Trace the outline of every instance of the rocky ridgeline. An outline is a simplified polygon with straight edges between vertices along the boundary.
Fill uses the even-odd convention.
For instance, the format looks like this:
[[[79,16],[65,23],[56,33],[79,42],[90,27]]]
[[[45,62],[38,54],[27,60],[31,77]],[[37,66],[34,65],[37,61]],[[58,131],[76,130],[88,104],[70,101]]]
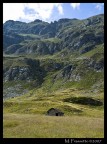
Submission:
[[[91,17],[87,19],[82,20],[74,19],[61,19],[58,21],[56,21],[49,23],[43,21],[37,20],[34,21],[29,23],[25,23],[17,21],[11,21],[13,20],[8,21],[3,24],[3,48],[5,53],[8,54],[29,54],[33,53],[41,55],[52,54],[56,53],[64,49],[68,49],[72,52],[73,51],[77,51],[81,54],[85,53],[95,48],[95,45],[103,44],[104,40],[104,15],[102,14],[103,15],[99,15]],[[51,41],[50,38],[54,38]],[[57,41],[54,39],[57,38]]]

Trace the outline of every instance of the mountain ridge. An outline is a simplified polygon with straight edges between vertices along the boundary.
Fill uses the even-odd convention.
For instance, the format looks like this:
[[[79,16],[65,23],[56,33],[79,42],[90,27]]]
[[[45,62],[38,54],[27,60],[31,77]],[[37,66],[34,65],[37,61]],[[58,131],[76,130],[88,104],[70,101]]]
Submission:
[[[14,21],[9,21],[15,24],[9,26],[8,21],[3,25],[3,32],[4,36],[3,41],[4,46],[3,48],[5,53],[5,48],[6,50],[7,55],[9,51],[10,54],[13,54],[10,49],[8,51],[8,47],[12,45],[12,43],[15,44],[22,43],[20,42],[30,43],[28,40],[40,40],[42,44],[43,43],[42,40],[44,39],[49,40],[49,38],[56,38],[62,41],[59,44],[61,45],[61,49],[64,49],[65,47],[69,49],[69,48],[74,50],[79,47],[80,49],[83,45],[83,43],[87,43],[86,38],[87,36],[90,42],[91,40],[91,46],[89,43],[87,48],[84,49],[88,50],[91,47],[96,45],[96,40],[98,44],[99,44],[103,43],[104,39],[103,38],[103,22],[104,20],[103,15],[97,15],[99,16],[94,16],[84,20],[72,19],[61,19],[56,22],[56,21],[49,24],[40,20],[35,23],[35,20],[34,22],[26,23]],[[28,53],[27,50],[25,50],[25,53]],[[80,38],[77,36],[81,35],[81,37]],[[71,42],[71,39],[73,39],[73,42]],[[43,49],[41,45],[40,49]],[[40,51],[38,54],[42,55],[41,54]],[[33,48],[30,48],[30,52],[32,49]],[[101,32],[102,30],[102,35],[100,34]],[[35,43],[32,41],[30,42],[33,43]],[[35,47],[39,47],[38,45]],[[33,53],[35,52],[33,51],[31,52]],[[23,49],[28,49],[26,48],[25,48]],[[36,53],[38,52],[36,51],[35,51]],[[18,53],[21,54],[21,52]],[[50,54],[50,52],[47,53]],[[97,33],[95,32],[98,31]],[[76,43],[77,40],[77,45]],[[20,48],[21,50],[21,45]],[[53,46],[52,49],[54,48]],[[101,23],[102,21],[102,25]]]
[[[99,15],[95,16],[82,20],[74,19],[61,19],[57,21],[49,23],[41,21],[37,19],[32,22],[28,23],[10,21],[6,22],[3,26],[3,67],[4,93],[4,97],[7,97],[10,93],[10,98],[13,92],[10,84],[20,85],[17,92],[14,88],[14,95],[20,95],[20,92],[27,91],[36,87],[37,89],[39,88],[52,91],[55,91],[62,88],[69,88],[73,86],[78,89],[83,89],[81,88],[87,89],[94,90],[95,86],[98,91],[103,90],[104,64],[104,14]],[[25,81],[27,84],[26,86]]]

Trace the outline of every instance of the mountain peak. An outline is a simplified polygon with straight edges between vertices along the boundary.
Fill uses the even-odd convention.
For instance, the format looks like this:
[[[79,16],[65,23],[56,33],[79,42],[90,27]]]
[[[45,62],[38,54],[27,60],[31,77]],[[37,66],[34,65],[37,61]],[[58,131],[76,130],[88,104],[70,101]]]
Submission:
[[[7,24],[14,23],[14,20],[8,20],[3,24]]]
[[[63,19],[59,19],[58,22],[67,22],[71,20],[72,19],[66,18],[61,18]]]
[[[43,21],[42,20],[36,19],[33,21],[38,23]]]

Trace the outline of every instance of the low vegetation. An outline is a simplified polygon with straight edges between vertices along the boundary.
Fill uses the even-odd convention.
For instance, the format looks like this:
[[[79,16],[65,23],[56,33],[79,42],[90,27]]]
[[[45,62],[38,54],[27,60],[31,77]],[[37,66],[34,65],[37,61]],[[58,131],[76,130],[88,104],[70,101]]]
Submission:
[[[87,103],[84,105],[80,103],[76,103],[73,101],[66,101],[65,103],[65,98],[68,99],[71,95],[74,100],[78,95],[78,99],[81,100],[82,96],[87,96],[88,97],[91,93],[91,96],[95,99],[99,98],[101,102],[103,97],[103,93],[93,93],[86,91],[82,90],[72,89],[59,90],[52,93],[43,93],[42,89],[37,89],[39,90],[32,90],[28,93],[20,97],[11,98],[5,101],[4,99],[3,107],[3,111],[4,121],[3,120],[4,128],[4,137],[17,137],[22,138],[20,137],[39,138],[51,138],[66,137],[87,138],[89,137],[100,138],[104,136],[103,128],[104,124],[104,116],[103,105],[99,106],[97,106],[97,105],[93,107],[89,105]],[[60,117],[56,117],[46,116],[46,111],[53,107],[58,108],[64,112],[64,116]],[[83,99],[86,101],[86,98]],[[86,125],[83,124],[86,123]],[[60,126],[59,124],[60,121]]]
[[[104,132],[104,128],[103,130],[104,124],[103,119],[101,118],[91,118],[83,116],[84,117],[79,116],[75,116],[71,117],[67,116],[59,117],[38,115],[26,114],[15,114],[7,113],[9,114],[4,114],[4,118],[3,125],[4,128],[3,135],[4,138],[43,138],[73,138],[93,138],[91,137],[98,138],[103,138]]]

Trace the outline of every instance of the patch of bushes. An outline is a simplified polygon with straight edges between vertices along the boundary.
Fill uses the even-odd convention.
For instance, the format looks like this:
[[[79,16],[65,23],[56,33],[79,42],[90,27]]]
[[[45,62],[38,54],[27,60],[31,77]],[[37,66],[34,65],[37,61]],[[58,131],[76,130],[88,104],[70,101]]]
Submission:
[[[102,103],[101,101],[90,98],[84,97],[71,97],[73,98],[68,98],[64,99],[64,102],[68,102],[73,103],[87,105],[98,106],[102,106],[103,105],[103,101]]]

